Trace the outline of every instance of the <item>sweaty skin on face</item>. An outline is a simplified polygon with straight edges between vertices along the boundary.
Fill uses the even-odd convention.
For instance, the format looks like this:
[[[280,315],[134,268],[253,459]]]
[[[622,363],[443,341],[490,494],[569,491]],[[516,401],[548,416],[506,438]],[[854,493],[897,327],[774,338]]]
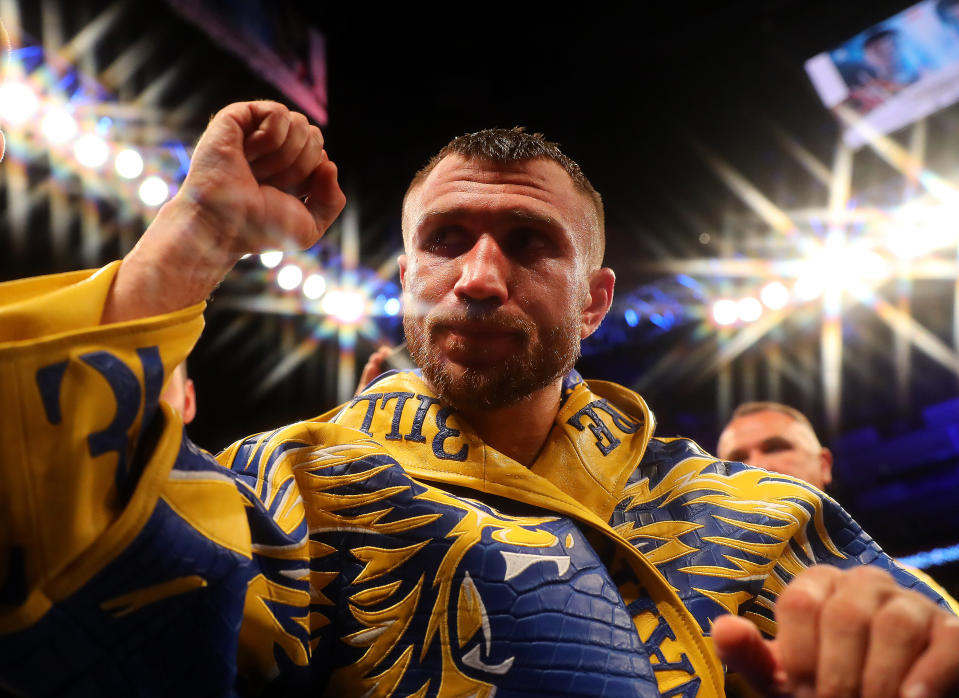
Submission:
[[[721,434],[717,450],[720,458],[731,461],[737,461],[774,472],[790,475],[801,479],[822,489],[831,482],[832,454],[820,445],[814,433],[806,426],[784,413],[772,411],[762,411],[737,417],[730,422]]]
[[[453,155],[443,159],[420,185],[409,194],[404,209],[404,240],[406,252],[399,260],[407,310],[404,324],[412,355],[430,383],[446,401],[460,408],[493,409],[508,405],[560,381],[578,357],[580,340],[594,331],[611,303],[613,275],[609,269],[590,268],[590,251],[599,226],[591,201],[575,187],[567,173],[557,164],[545,158],[504,165]]]

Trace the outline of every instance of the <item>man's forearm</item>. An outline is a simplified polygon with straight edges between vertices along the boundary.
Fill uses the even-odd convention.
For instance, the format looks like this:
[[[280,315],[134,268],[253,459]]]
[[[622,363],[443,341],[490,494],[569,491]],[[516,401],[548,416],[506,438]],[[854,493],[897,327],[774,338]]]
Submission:
[[[199,229],[204,224],[196,206],[185,197],[177,196],[164,206],[136,246],[124,258],[108,297],[101,322],[105,324],[127,321],[175,311],[204,301],[241,256],[224,247],[209,243],[210,236]]]

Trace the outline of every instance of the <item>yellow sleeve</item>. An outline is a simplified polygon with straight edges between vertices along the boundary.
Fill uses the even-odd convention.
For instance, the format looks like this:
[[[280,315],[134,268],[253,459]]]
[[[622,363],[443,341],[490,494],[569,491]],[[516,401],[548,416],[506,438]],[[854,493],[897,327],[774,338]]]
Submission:
[[[0,421],[0,479],[0,577],[14,590],[7,606],[16,610],[0,619],[0,628],[27,623],[51,602],[67,594],[96,572],[94,561],[105,555],[100,547],[120,544],[125,536],[135,535],[137,512],[152,509],[166,472],[172,467],[180,440],[179,429],[158,429],[157,441],[139,452],[143,427],[152,423],[164,378],[186,357],[202,330],[202,304],[165,315],[103,326],[99,325],[104,303],[120,263],[114,263],[100,270],[53,275],[0,284],[0,398],[5,418]],[[121,519],[128,532],[116,530]]]

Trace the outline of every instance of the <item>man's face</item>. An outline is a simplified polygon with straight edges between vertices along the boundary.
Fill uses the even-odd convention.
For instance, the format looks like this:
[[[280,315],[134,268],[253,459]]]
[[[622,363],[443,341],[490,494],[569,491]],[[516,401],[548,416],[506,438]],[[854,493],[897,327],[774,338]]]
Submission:
[[[894,64],[897,58],[898,52],[898,47],[896,39],[892,36],[883,36],[871,42],[865,51],[868,60],[875,64],[883,66],[890,66]]]
[[[454,155],[444,158],[406,200],[403,221],[406,254],[399,259],[405,298],[404,328],[412,356],[441,398],[459,409],[490,409],[508,406],[560,380],[579,356],[579,342],[597,327],[612,300],[613,275],[609,269],[589,269],[589,251],[599,223],[591,203],[559,165],[545,158],[504,166]]]
[[[815,437],[807,427],[786,414],[774,411],[762,411],[735,418],[727,426],[721,435],[717,449],[719,457],[725,460],[737,461],[774,472],[790,475],[806,481],[822,489],[831,481],[831,456],[828,450],[821,447]]]

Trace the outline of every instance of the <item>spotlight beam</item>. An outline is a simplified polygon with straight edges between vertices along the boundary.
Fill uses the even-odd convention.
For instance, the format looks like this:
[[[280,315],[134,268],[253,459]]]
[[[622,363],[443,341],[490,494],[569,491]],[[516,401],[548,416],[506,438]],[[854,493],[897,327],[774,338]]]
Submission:
[[[742,327],[727,341],[721,341],[720,351],[715,354],[705,368],[705,372],[698,372],[693,379],[693,385],[696,385],[717,370],[719,366],[730,363],[742,354],[767,333],[780,324],[786,318],[786,313],[779,311],[768,311],[756,321]]]
[[[714,171],[722,182],[764,221],[779,233],[792,237],[797,231],[796,225],[786,213],[767,198],[764,194],[710,148],[689,134],[688,140],[692,147],[706,162]]]
[[[246,314],[240,314],[230,322],[226,328],[218,332],[208,348],[211,354],[218,352],[233,345],[233,339],[244,329],[250,324],[253,316]],[[219,309],[219,303],[212,307]]]
[[[57,57],[63,61],[72,64],[76,63],[78,58],[90,54],[100,39],[116,25],[128,7],[128,2],[118,1],[106,8],[58,51]]]
[[[815,396],[815,385],[809,373],[787,357],[783,355],[780,344],[775,344],[771,349],[769,360],[769,380],[771,385],[775,385],[780,375],[787,379],[802,392],[805,398],[810,399]],[[775,401],[782,401],[776,399],[776,391],[771,391],[770,398]]]
[[[375,270],[376,274],[382,279],[390,279],[397,274],[398,266],[398,258],[401,253],[402,255],[402,247],[400,250],[396,251],[388,256]]]
[[[120,86],[128,82],[133,75],[150,57],[159,46],[161,38],[158,32],[150,32],[143,36],[125,50],[103,71],[99,74],[97,80],[113,92],[117,92]]]
[[[313,356],[318,343],[313,337],[307,337],[291,350],[284,352],[282,358],[277,362],[272,370],[262,379],[254,390],[252,396],[254,400],[260,399],[294,370],[305,360]]]
[[[828,288],[823,297],[823,317],[820,341],[822,386],[828,438],[831,442],[838,436],[841,412],[842,366],[842,354],[843,356],[841,313],[842,291],[836,288]]]
[[[51,0],[44,0],[41,4],[41,24],[42,42],[45,57],[56,59],[64,43],[64,38],[62,32],[62,12],[60,7]]]
[[[678,197],[670,193],[666,193],[662,196],[673,212],[686,223],[689,228],[699,234],[705,233],[715,238],[718,234],[717,228],[713,223],[709,222],[701,212],[696,210],[690,202],[682,200]]]
[[[21,30],[21,26],[19,4],[17,0],[0,0],[0,18],[2,18],[4,27],[7,33],[10,42],[13,47],[21,47],[21,42],[20,38]],[[0,51],[5,50],[10,47],[0,45]]]
[[[633,384],[632,389],[641,394],[646,393],[650,386],[661,384],[666,375],[670,377],[670,383],[679,383],[673,379],[691,364],[699,365],[714,349],[712,342],[698,341],[692,351],[687,343],[675,343],[672,348],[660,356],[654,365],[648,370]]]
[[[722,367],[730,363],[750,347],[764,335],[782,322],[786,315],[782,312],[768,312],[758,320],[740,329],[729,340],[725,339],[728,335],[723,332],[718,333],[719,352],[711,342],[697,342],[691,352],[687,344],[679,344],[660,358],[658,362],[634,384],[633,389],[641,393],[668,374],[670,384],[684,383],[685,387],[692,388],[714,375]]]
[[[846,126],[859,130],[866,138],[866,142],[879,156],[911,182],[918,182],[929,194],[945,203],[956,202],[959,198],[956,189],[937,173],[924,168],[921,161],[890,137],[880,134],[848,107],[840,106],[836,107],[836,112]]]
[[[348,205],[342,215],[340,247],[344,274],[341,278],[341,282],[355,283],[356,270],[359,266],[360,238],[358,208],[354,205]],[[355,351],[356,333],[355,328],[348,326],[339,326],[337,333],[337,342],[339,349],[339,356],[337,378],[337,400],[342,403],[351,398],[354,392],[355,372]]]
[[[750,258],[704,258],[702,259],[686,259],[646,260],[635,262],[631,267],[639,272],[684,274],[692,276],[730,278],[754,278],[765,279],[775,275],[788,276],[798,276],[800,262],[789,260],[778,261]]]
[[[180,78],[192,68],[194,60],[194,52],[188,52],[166,70],[148,86],[132,101],[135,106],[155,106],[159,104],[165,92]]]
[[[850,195],[854,152],[840,139],[834,158],[834,164],[829,188],[828,219],[831,228],[836,229],[844,224],[848,215],[847,208]]]
[[[221,309],[229,309],[252,313],[292,316],[303,314],[300,302],[297,298],[286,296],[279,297],[262,295],[254,296],[233,296],[222,298],[217,298],[217,307]]]
[[[830,169],[801,144],[780,125],[767,115],[763,115],[760,119],[760,123],[767,129],[774,139],[786,152],[794,157],[798,163],[820,183],[829,186],[832,176]]]
[[[939,364],[959,375],[959,354],[948,346],[934,334],[924,327],[910,316],[883,299],[874,298],[874,309],[882,320],[888,324],[895,332],[901,332],[918,348]]]
[[[178,106],[167,114],[166,119],[168,125],[172,128],[180,128],[192,122],[195,122],[197,118],[206,108],[209,94],[213,93],[213,89],[197,89],[192,96],[185,100]]]
[[[953,346],[959,348],[959,272],[953,277],[955,280],[953,284]],[[959,258],[959,247],[957,247],[957,258]],[[957,263],[957,267],[959,267],[959,263]]]

